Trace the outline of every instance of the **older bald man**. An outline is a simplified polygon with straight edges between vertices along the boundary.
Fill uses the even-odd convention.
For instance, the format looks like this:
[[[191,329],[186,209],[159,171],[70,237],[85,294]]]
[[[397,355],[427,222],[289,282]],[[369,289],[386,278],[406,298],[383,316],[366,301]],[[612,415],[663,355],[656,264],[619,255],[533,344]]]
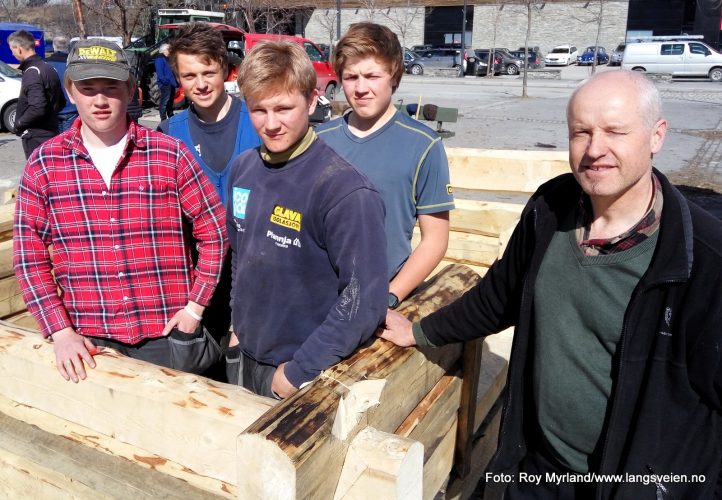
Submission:
[[[604,72],[583,83],[571,96],[567,110],[571,172],[543,184],[527,204],[503,258],[494,264],[481,282],[449,307],[412,324],[391,310],[382,337],[401,345],[440,345],[482,337],[516,326],[498,449],[484,478],[487,497],[522,498],[650,498],[716,498],[722,460],[720,347],[722,336],[722,223],[684,198],[653,165],[653,156],[661,150],[667,129],[657,88],[641,74],[625,71]]]

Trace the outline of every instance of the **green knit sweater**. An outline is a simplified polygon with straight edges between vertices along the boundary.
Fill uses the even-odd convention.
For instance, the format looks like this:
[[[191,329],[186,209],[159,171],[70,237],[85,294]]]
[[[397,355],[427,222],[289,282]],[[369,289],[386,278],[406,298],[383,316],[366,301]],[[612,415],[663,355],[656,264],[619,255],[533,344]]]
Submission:
[[[534,308],[535,317],[533,394],[543,439],[551,453],[569,469],[583,473],[589,471],[588,460],[594,450],[601,433],[612,385],[612,360],[620,338],[624,315],[633,290],[649,266],[656,244],[658,231],[644,241],[625,251],[606,255],[584,256],[577,243],[574,230],[556,233],[545,256],[535,285]]]

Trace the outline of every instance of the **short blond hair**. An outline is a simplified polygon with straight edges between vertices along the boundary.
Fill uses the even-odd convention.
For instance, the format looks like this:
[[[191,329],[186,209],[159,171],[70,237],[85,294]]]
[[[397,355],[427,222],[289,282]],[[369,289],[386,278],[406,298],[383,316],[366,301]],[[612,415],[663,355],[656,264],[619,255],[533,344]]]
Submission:
[[[288,40],[264,40],[255,45],[250,51],[244,60],[240,68],[237,81],[241,92],[245,97],[254,97],[267,95],[271,91],[277,91],[291,93],[298,90],[305,98],[309,98],[316,88],[316,72],[307,54],[298,43]]]

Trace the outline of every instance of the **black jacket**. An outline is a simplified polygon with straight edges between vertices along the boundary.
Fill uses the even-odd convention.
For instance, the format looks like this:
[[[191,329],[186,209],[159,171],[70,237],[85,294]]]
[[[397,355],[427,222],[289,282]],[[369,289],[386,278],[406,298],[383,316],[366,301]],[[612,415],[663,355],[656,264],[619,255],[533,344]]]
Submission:
[[[17,133],[21,133],[27,130],[38,129],[58,133],[58,113],[65,105],[65,100],[62,90],[62,85],[56,71],[36,54],[22,61],[18,68],[23,72],[22,78],[21,91],[17,105],[15,127]]]
[[[599,445],[599,465],[592,471],[604,474],[686,474],[689,482],[694,474],[706,476],[703,483],[683,483],[665,478],[647,485],[640,482],[598,482],[595,497],[631,499],[684,498],[716,498],[722,460],[721,382],[720,353],[722,342],[722,223],[686,199],[655,169],[663,187],[664,203],[658,241],[650,266],[635,289],[626,311],[620,341],[614,360],[612,396]],[[489,471],[514,473],[539,432],[531,393],[532,351],[534,343],[534,314],[533,291],[540,264],[553,235],[563,218],[579,202],[580,188],[570,173],[552,180],[541,187],[526,206],[502,259],[492,266],[482,281],[457,301],[420,322],[427,338],[436,345],[478,338],[516,325],[509,370],[498,449],[489,466]]]

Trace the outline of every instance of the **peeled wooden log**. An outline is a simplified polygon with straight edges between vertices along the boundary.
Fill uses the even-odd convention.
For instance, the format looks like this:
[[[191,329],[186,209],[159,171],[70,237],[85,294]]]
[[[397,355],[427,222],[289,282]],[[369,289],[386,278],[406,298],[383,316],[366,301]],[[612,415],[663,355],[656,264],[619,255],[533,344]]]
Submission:
[[[434,498],[448,477],[454,463],[454,446],[457,433],[458,412],[460,401],[462,382],[458,374],[452,375],[445,375],[408,416],[396,430],[395,434],[419,441],[424,447],[423,498],[430,500]]]
[[[453,187],[478,190],[529,193],[533,193],[541,184],[558,175],[570,172],[568,161],[568,151],[529,151],[507,150],[492,150],[465,148],[446,148],[449,164],[451,183]]]
[[[362,428],[368,425],[385,432],[393,432],[434,386],[442,376],[456,364],[461,354],[461,346],[457,344],[435,349],[401,348],[383,340],[378,339],[323,373],[310,385],[276,406],[256,421],[238,440],[239,491],[243,491],[247,498],[331,498],[336,488],[349,443]],[[399,310],[413,320],[424,316],[453,301],[478,281],[478,275],[464,266],[453,265],[448,267],[436,276],[418,293],[404,302]],[[337,439],[332,432],[340,398],[346,396],[354,383],[370,379],[384,379],[385,383],[378,406],[367,411],[345,440]]]
[[[125,357],[110,349],[94,357],[98,367],[89,370],[87,379],[76,384],[63,380],[56,370],[53,346],[37,333],[0,321],[0,394],[12,400],[47,412],[183,465],[199,474],[231,483],[236,483],[235,440],[240,433],[274,404],[273,400],[255,395],[239,387],[215,382],[199,376],[173,370]]]
[[[424,447],[417,441],[389,433],[379,431],[371,427],[367,427],[356,435],[349,447],[334,499],[338,500],[343,499],[347,500],[375,498],[393,500],[418,500],[422,497]]]

